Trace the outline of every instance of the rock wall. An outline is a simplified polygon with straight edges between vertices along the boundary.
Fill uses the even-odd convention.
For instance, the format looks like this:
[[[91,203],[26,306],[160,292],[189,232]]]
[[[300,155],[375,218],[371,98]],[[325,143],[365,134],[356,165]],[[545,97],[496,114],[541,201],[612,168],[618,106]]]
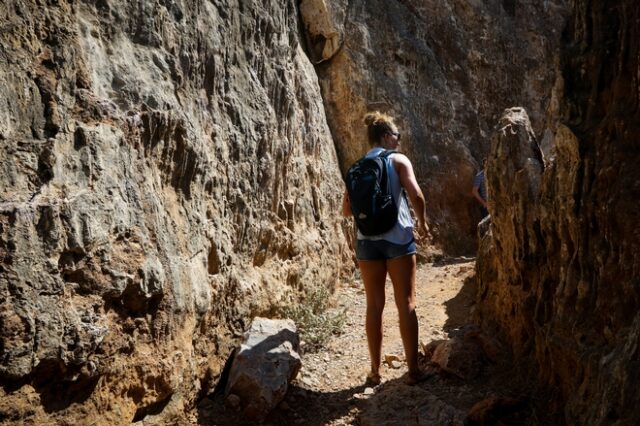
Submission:
[[[362,115],[375,108],[399,117],[403,148],[412,159],[429,203],[428,211],[437,242],[448,253],[468,253],[475,247],[476,208],[468,193],[478,160],[489,151],[488,138],[506,106],[523,105],[502,119],[490,155],[489,185],[495,210],[491,236],[482,239],[479,276],[482,291],[478,311],[487,327],[496,327],[510,337],[515,354],[537,360],[543,380],[560,386],[567,416],[583,423],[632,420],[638,338],[638,230],[634,227],[639,185],[632,168],[638,160],[638,11],[633,2],[544,1],[290,0],[4,0],[0,6],[0,276],[0,418],[1,422],[124,424],[161,411],[167,420],[184,418],[184,411],[218,379],[224,359],[252,316],[269,314],[318,285],[331,287],[351,266],[351,223],[338,217],[342,185],[339,173],[366,150]]]
[[[365,0],[302,0],[301,8],[311,56],[317,66],[328,118],[336,144],[342,172],[368,149],[362,118],[367,111],[377,109],[396,116],[402,134],[401,148],[413,161],[419,181],[427,198],[427,211],[436,244],[451,255],[476,252],[476,225],[481,217],[477,203],[470,196],[473,177],[488,150],[492,128],[505,107],[522,104],[529,111],[535,132],[543,135],[550,126],[545,113],[553,102],[552,89],[557,81],[557,65],[560,39],[568,11],[565,1],[537,1],[401,0],[397,1]]]
[[[572,13],[563,37],[562,79],[557,84],[557,108],[550,111],[550,119],[556,122],[550,150],[544,159],[524,110],[509,110],[503,117],[493,138],[488,170],[488,181],[492,221],[489,233],[483,237],[477,264],[480,284],[478,312],[485,327],[499,329],[506,337],[518,358],[531,361],[538,377],[552,389],[559,389],[553,409],[566,424],[640,424],[640,412],[637,407],[640,361],[640,243],[638,203],[640,196],[640,180],[636,171],[640,156],[638,141],[640,134],[640,11],[635,1],[625,0],[615,2],[574,0],[572,4]]]
[[[335,149],[327,126],[316,74],[302,47],[296,1],[204,0],[5,0],[0,5],[0,259],[0,423],[126,424],[162,410],[168,416],[184,416],[181,410],[213,385],[233,344],[253,315],[272,313],[279,305],[292,302],[314,286],[333,286],[352,258],[343,234],[351,228],[338,217],[342,188]]]

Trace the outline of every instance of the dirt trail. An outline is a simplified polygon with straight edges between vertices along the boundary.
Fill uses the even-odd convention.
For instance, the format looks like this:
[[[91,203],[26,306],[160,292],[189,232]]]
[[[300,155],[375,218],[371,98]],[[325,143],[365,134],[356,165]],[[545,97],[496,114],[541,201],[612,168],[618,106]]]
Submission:
[[[435,372],[434,376],[416,386],[406,386],[401,378],[407,370],[398,328],[398,316],[394,302],[391,283],[387,281],[387,299],[384,318],[383,361],[388,354],[389,364],[384,362],[381,370],[382,384],[374,388],[365,386],[365,378],[369,368],[367,343],[364,329],[365,315],[365,296],[360,280],[355,280],[336,292],[336,309],[346,309],[347,319],[342,334],[333,338],[321,352],[302,354],[303,367],[289,390],[284,402],[264,421],[265,425],[426,425],[463,424],[470,409],[478,402],[485,401],[495,413],[499,404],[518,408],[499,418],[503,424],[540,424],[529,404],[519,397],[512,367],[504,363],[488,363],[482,366],[481,374],[470,381],[447,373],[423,362],[423,366],[429,371]],[[420,341],[424,343],[446,339],[456,334],[460,327],[470,323],[470,312],[473,307],[475,292],[473,286],[474,260],[462,258],[439,263],[419,265],[417,276],[417,308],[420,330]],[[221,397],[203,399],[198,410],[198,424],[209,425],[236,425],[253,424],[242,420],[241,415],[225,408]]]

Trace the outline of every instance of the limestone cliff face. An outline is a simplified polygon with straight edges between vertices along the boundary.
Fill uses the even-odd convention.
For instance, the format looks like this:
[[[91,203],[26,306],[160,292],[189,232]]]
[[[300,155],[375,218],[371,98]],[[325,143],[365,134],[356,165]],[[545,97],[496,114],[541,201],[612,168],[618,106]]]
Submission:
[[[200,389],[208,390],[247,319],[295,299],[305,288],[333,285],[351,254],[344,242],[343,221],[338,215],[342,184],[313,66],[301,47],[297,4],[293,1],[125,0],[72,1],[6,0],[0,6],[0,260],[0,420],[50,424],[62,418],[73,424],[124,424],[150,413],[192,402]]]
[[[497,327],[509,340],[516,355],[533,361],[542,380],[560,391],[555,409],[568,424],[639,424],[640,414],[637,405],[640,370],[638,347],[640,343],[640,243],[638,203],[640,196],[640,180],[638,176],[640,123],[640,10],[635,1],[604,2],[575,0],[564,37],[562,79],[557,86],[557,109],[550,111],[550,119],[557,122],[551,149],[543,159],[535,136],[523,110],[510,110],[504,116],[493,139],[488,174],[492,218],[491,231],[483,238],[478,264],[480,284],[479,314],[486,327]]]
[[[504,108],[519,105],[526,106],[537,134],[550,133],[546,112],[553,100],[552,89],[556,83],[559,43],[568,9],[565,1],[535,1],[403,0],[399,1],[361,0],[345,1],[303,0],[301,8],[313,61],[317,63],[328,118],[335,140],[342,172],[368,149],[362,121],[365,112],[376,109],[396,115],[402,136],[401,148],[413,161],[419,181],[427,198],[427,210],[436,243],[449,253],[469,253],[476,251],[475,228],[480,217],[477,205],[470,195],[473,177],[483,156],[488,153],[492,129]]]

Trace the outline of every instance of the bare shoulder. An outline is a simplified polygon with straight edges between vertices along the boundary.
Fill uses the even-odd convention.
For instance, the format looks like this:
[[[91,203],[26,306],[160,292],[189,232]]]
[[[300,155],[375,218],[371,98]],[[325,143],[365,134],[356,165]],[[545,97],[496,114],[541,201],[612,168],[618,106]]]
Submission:
[[[411,162],[407,156],[401,153],[396,153],[392,158],[394,166],[395,167],[397,171],[399,171],[403,169],[412,169],[412,165]]]
[[[410,161],[409,158],[404,154],[399,152],[395,152],[392,158],[392,159],[394,162],[405,163],[409,163],[410,165]]]

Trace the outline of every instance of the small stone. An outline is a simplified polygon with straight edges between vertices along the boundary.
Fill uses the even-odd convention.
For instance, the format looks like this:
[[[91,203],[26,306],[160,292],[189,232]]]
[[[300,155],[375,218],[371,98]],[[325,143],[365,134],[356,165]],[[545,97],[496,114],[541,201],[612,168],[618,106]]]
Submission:
[[[374,389],[370,387],[366,387],[364,390],[364,395],[373,395],[374,393]]]
[[[386,364],[390,366],[392,366],[392,363],[395,361],[400,361],[400,357],[396,356],[398,355],[391,354],[387,354],[384,358]]]
[[[230,394],[226,397],[225,401],[225,405],[235,411],[239,411],[240,409],[241,400],[239,396],[234,394]]]
[[[394,369],[398,369],[401,368],[402,364],[400,361],[395,360],[393,361],[392,361],[390,366]]]

